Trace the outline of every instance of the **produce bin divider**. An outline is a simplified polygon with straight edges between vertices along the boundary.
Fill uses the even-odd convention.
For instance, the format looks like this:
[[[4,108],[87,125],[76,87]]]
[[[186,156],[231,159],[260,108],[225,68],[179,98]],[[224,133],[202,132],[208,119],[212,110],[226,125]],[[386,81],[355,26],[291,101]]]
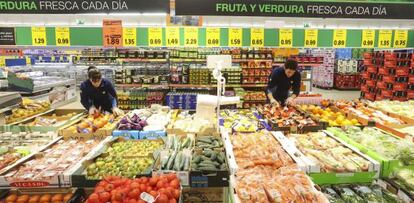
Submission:
[[[238,166],[234,155],[233,146],[230,139],[228,130],[222,128],[221,132],[221,136],[223,140],[223,143],[225,147],[225,153],[227,157],[230,174],[236,174],[234,173],[238,170]]]

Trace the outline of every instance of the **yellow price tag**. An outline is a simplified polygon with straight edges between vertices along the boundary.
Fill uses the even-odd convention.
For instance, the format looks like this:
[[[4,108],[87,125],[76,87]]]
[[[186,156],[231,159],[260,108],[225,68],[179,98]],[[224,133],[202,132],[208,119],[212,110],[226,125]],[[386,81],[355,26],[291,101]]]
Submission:
[[[55,56],[51,56],[50,62],[51,61],[52,62],[56,61],[56,57]]]
[[[29,57],[24,58],[26,59],[26,65],[30,65],[31,63],[31,58]]]
[[[206,46],[209,47],[215,47],[220,46],[220,28],[206,28]]]
[[[46,28],[44,27],[33,27],[31,28],[32,38],[32,45],[37,46],[45,46],[47,45],[46,32]]]
[[[318,41],[318,30],[316,29],[306,29],[305,32],[305,39],[304,46],[307,47],[317,47]]]
[[[177,27],[167,27],[166,30],[166,46],[169,47],[175,47],[180,45],[180,29]]]
[[[123,46],[136,46],[137,44],[137,35],[136,28],[123,28]]]
[[[362,33],[362,38],[361,47],[364,48],[373,48],[375,43],[375,30],[363,30]]]
[[[5,65],[5,57],[0,56],[0,67],[4,67]]]
[[[403,48],[407,47],[408,30],[395,30],[394,35],[394,48]]]
[[[341,48],[346,47],[347,35],[347,30],[343,29],[336,29],[338,30],[334,30],[333,43],[333,47],[336,48]]]
[[[238,47],[242,46],[242,41],[243,37],[242,32],[242,28],[230,28],[228,29],[229,37],[228,46],[231,47]]]
[[[188,27],[184,28],[184,45],[188,47],[196,47],[198,44],[198,28],[191,27]]]
[[[392,37],[392,30],[379,30],[378,43],[378,48],[389,48],[391,47]]]
[[[279,29],[279,46],[282,47],[292,47],[293,45],[293,30],[291,29]]]
[[[59,46],[70,46],[70,29],[67,27],[56,27],[55,30],[56,45]]]
[[[148,28],[148,43],[150,47],[162,46],[163,39],[162,36],[162,28]]]
[[[250,43],[252,47],[263,47],[264,45],[264,29],[262,28],[251,28],[251,39]]]

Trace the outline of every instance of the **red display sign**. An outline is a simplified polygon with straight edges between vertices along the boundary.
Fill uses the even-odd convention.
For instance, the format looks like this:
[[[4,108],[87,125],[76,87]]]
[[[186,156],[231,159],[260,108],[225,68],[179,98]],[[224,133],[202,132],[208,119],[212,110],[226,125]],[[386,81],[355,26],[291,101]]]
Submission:
[[[106,47],[121,47],[123,42],[122,36],[123,32],[122,25],[122,21],[120,20],[104,20],[103,23],[103,46]]]
[[[49,183],[48,182],[40,181],[30,181],[26,182],[14,182],[10,183],[10,186],[15,187],[23,188],[40,187],[44,187],[49,185]]]

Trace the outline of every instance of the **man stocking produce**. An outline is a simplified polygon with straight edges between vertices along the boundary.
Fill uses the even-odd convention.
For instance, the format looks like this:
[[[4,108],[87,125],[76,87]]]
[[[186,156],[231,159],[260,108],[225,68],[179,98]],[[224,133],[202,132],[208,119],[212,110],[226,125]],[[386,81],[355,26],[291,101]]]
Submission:
[[[80,86],[81,94],[80,93],[81,98],[81,102],[84,107],[88,110],[90,115],[95,115],[102,111],[106,111],[114,114],[117,116],[123,114],[123,111],[117,107],[117,94],[112,83],[108,80],[102,77],[101,73],[95,66],[90,66],[88,69],[88,80],[84,81]]]
[[[283,68],[275,68],[269,77],[269,81],[268,83],[266,92],[269,102],[274,105],[278,106],[283,105],[281,106],[288,105],[293,105],[295,98],[299,95],[300,89],[301,80],[301,76],[298,70],[298,63],[293,59],[288,59],[285,63]],[[293,93],[289,98],[289,90],[292,89]]]

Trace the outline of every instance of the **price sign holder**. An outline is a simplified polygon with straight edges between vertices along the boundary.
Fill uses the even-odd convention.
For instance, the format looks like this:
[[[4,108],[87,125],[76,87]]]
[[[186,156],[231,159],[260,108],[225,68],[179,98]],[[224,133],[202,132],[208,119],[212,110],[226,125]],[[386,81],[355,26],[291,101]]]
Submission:
[[[346,47],[347,35],[347,30],[345,29],[336,29],[335,31],[334,29],[333,42],[333,47],[336,48],[342,48]]]
[[[362,38],[361,47],[364,48],[373,48],[375,44],[375,30],[363,30],[362,33]]]
[[[311,48],[313,47],[317,47],[318,43],[318,30],[316,29],[306,29],[305,32],[305,37],[304,46],[307,47]]]
[[[251,28],[251,36],[250,45],[253,47],[263,47],[264,45],[264,29],[262,28]]]
[[[70,31],[69,27],[56,27],[55,29],[55,33],[56,45],[59,46],[70,46]]]
[[[220,28],[206,28],[206,46],[209,47],[216,47],[220,46]]]
[[[392,30],[379,30],[378,43],[378,48],[390,48],[392,43]]]
[[[289,48],[293,46],[293,30],[291,29],[279,29],[279,45],[280,47],[284,47]]]
[[[167,27],[166,30],[166,46],[169,47],[175,47],[180,46],[180,29],[177,27]]]
[[[37,46],[46,46],[47,44],[46,32],[46,28],[44,27],[33,27],[31,28],[32,38],[32,45]]]
[[[121,47],[123,43],[122,36],[123,36],[122,21],[120,20],[104,20],[103,23],[103,46],[106,47]]]
[[[162,33],[162,28],[148,28],[148,45],[151,47],[157,47],[162,46],[163,42]]]
[[[394,35],[394,48],[405,48],[407,47],[408,31],[406,30],[395,30]]]
[[[136,28],[123,28],[123,46],[136,46],[137,44],[137,35]]]
[[[187,47],[194,47],[198,46],[198,28],[190,27],[185,27],[184,30],[184,45]]]
[[[241,47],[242,45],[243,40],[243,36],[242,32],[243,32],[242,28],[229,28],[228,31],[229,37],[228,46],[231,47]]]

